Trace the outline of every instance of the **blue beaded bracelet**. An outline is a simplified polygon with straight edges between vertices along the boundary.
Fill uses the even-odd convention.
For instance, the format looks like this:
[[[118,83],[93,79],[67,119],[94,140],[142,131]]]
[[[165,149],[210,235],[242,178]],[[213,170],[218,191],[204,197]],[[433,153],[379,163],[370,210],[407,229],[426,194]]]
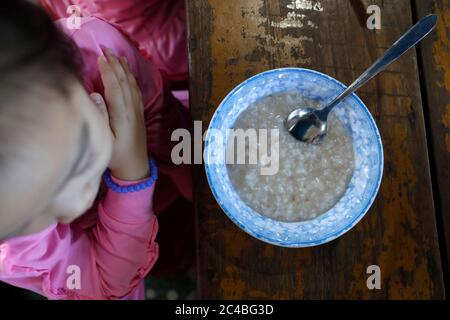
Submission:
[[[137,192],[150,187],[154,184],[158,176],[158,172],[157,167],[154,161],[151,158],[149,161],[150,173],[150,177],[144,181],[139,183],[127,186],[122,186],[118,184],[113,181],[111,176],[111,172],[108,168],[103,175],[103,179],[107,187],[116,192],[120,193],[124,193]]]

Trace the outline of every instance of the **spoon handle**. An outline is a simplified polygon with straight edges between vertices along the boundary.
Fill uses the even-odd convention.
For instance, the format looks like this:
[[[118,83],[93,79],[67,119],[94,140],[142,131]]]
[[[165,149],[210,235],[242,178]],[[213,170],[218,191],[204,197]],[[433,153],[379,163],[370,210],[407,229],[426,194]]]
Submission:
[[[319,112],[326,117],[333,107],[338,104],[349,95],[358,89],[375,76],[386,68],[390,64],[395,61],[409,49],[415,45],[430,33],[435,27],[438,19],[437,15],[432,14],[423,18],[411,28],[387,50],[384,54],[343,92]]]

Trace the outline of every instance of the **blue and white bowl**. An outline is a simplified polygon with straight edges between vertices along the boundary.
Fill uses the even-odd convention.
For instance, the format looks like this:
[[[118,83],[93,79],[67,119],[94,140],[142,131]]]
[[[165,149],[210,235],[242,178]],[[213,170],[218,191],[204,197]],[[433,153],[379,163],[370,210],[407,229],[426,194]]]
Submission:
[[[372,116],[362,101],[354,94],[346,99],[345,103],[338,105],[333,111],[348,129],[352,137],[355,161],[355,170],[345,194],[330,210],[314,219],[301,222],[285,222],[273,220],[258,213],[241,200],[229,179],[225,161],[217,161],[219,153],[225,154],[228,128],[230,129],[241,112],[259,100],[271,94],[294,91],[304,96],[325,102],[338,95],[345,87],[342,83],[324,74],[312,70],[297,68],[283,68],[260,73],[241,83],[228,94],[219,106],[211,121],[205,141],[204,161],[208,182],[217,201],[223,210],[233,222],[246,232],[259,240],[272,244],[285,247],[306,247],[324,244],[344,234],[360,221],[372,205],[381,184],[383,168],[383,149],[379,132]],[[218,129],[225,139],[216,139]]]

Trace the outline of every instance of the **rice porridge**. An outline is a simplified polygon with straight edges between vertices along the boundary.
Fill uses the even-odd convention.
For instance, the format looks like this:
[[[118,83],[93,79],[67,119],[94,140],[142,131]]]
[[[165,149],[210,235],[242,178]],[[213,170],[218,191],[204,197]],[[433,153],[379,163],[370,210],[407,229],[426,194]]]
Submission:
[[[234,124],[232,129],[279,129],[279,155],[278,172],[273,175],[262,175],[260,169],[264,163],[258,159],[258,164],[227,164],[228,173],[231,181],[241,199],[254,210],[273,219],[284,221],[300,221],[312,219],[332,208],[345,192],[352,176],[354,165],[354,153],[350,134],[340,121],[330,113],[328,120],[328,132],[321,145],[313,145],[300,142],[290,135],[284,126],[284,121],[290,113],[299,105],[318,107],[318,102],[302,97],[295,93],[282,93],[271,95],[258,101],[240,114]],[[271,151],[269,138],[267,150]],[[246,147],[246,153],[250,150]]]

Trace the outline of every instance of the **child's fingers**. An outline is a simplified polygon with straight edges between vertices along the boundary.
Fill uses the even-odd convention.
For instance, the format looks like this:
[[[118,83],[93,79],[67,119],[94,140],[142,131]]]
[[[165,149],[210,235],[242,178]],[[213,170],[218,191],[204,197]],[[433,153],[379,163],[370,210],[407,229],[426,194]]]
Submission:
[[[128,81],[126,76],[125,71],[122,66],[118,59],[115,55],[111,50],[111,49],[106,48],[104,51],[106,58],[117,77],[120,83],[125,83]]]
[[[118,80],[121,87],[122,93],[124,95],[124,99],[127,107],[132,103],[127,74],[119,60],[110,49],[105,49],[104,51],[107,59],[110,65]]]
[[[135,83],[136,83],[136,81],[130,69],[127,58],[125,56],[121,56],[123,57],[120,57],[120,61],[124,69],[130,83],[130,84]]]
[[[109,115],[106,104],[101,94],[95,92],[90,94],[90,96],[92,100],[98,108],[101,113],[104,120],[109,126],[114,136],[115,136],[114,126],[110,123]]]
[[[116,118],[122,114],[123,114],[124,110],[125,103],[120,84],[115,74],[110,66],[107,61],[105,57],[101,56],[98,63],[101,77],[105,90],[105,96],[107,101],[111,119]]]
[[[141,93],[136,80],[130,69],[127,59],[124,56],[119,59],[125,71],[126,75],[128,79],[129,87],[135,105],[139,105],[139,103],[141,99]]]

